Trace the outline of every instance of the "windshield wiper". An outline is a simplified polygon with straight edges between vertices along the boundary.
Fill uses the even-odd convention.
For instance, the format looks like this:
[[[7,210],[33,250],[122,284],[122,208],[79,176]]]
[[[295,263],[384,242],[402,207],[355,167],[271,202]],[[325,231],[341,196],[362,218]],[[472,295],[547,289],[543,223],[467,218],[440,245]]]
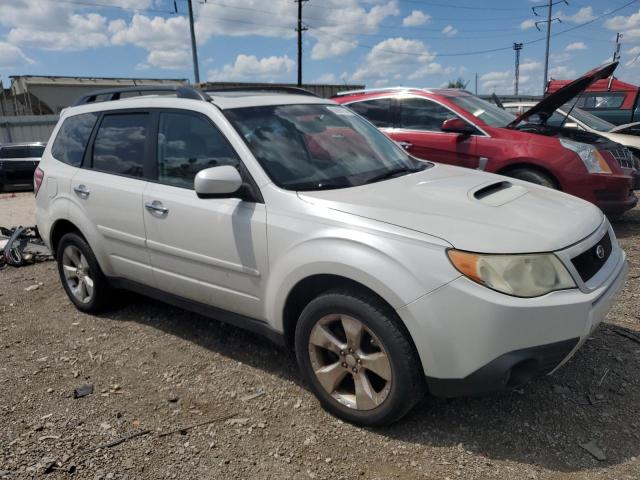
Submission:
[[[392,178],[399,176],[417,172],[423,170],[423,168],[421,168],[397,167],[399,168],[392,169],[370,178],[364,183],[367,184],[376,182]]]

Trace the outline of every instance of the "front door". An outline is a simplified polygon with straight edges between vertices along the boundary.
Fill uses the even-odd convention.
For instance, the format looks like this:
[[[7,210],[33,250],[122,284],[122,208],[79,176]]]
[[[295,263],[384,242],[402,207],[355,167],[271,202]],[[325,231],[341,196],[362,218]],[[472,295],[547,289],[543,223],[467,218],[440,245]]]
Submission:
[[[254,203],[235,198],[198,198],[193,187],[196,173],[205,168],[224,165],[240,166],[240,159],[209,117],[193,112],[168,110],[159,112],[156,155],[157,181],[149,183],[144,193],[144,223],[147,234],[147,245],[157,286],[162,290],[186,298],[252,317],[260,317],[263,282],[267,269],[266,212],[264,203]]]
[[[461,118],[449,109],[431,100],[420,97],[405,97],[398,99],[398,114],[397,127],[387,133],[410,153],[419,158],[436,162],[472,168],[478,168],[480,163],[476,150],[476,136],[444,132],[440,129],[445,120],[452,118]]]

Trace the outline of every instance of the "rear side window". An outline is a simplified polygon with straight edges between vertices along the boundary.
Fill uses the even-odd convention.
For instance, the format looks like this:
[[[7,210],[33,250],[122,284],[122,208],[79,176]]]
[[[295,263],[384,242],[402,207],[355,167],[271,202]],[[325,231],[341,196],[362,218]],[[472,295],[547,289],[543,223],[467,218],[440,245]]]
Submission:
[[[238,166],[239,161],[235,153],[217,128],[209,121],[203,117],[194,114],[178,113],[160,113],[157,156],[158,168],[158,179],[160,183],[187,188],[193,188],[195,175],[201,170],[210,167],[226,165]]]
[[[97,131],[93,147],[92,164],[93,168],[104,172],[136,177],[142,177],[149,117],[148,113],[129,113],[125,114],[110,114],[104,116]]]
[[[44,146],[8,146],[0,148],[0,158],[10,159],[27,158],[32,158],[41,157],[44,150]]]
[[[384,98],[382,99],[368,100],[349,104],[348,107],[364,117],[375,125],[380,128],[393,128],[393,121],[391,112],[392,98]]]
[[[411,97],[409,98],[401,99],[399,103],[400,107],[400,119],[399,124],[400,128],[425,131],[440,132],[442,124],[445,120],[458,117],[446,108],[432,101],[420,98]]]
[[[588,93],[580,96],[576,105],[580,108],[591,109],[616,109],[621,107],[624,102],[625,97],[625,93]]]
[[[58,132],[52,147],[51,153],[55,159],[75,167],[79,167],[82,163],[83,156],[90,136],[93,128],[98,117],[98,113],[85,113],[66,118]]]

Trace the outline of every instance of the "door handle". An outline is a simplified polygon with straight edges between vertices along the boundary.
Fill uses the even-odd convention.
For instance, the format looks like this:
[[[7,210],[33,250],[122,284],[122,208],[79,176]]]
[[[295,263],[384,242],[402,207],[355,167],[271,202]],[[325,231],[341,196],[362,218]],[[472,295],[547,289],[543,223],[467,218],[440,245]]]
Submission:
[[[88,188],[83,184],[81,184],[73,188],[74,192],[80,197],[82,198],[86,198],[89,196],[90,192]]]
[[[413,146],[413,144],[409,142],[403,141],[397,141],[396,143],[404,149],[407,150]]]
[[[162,202],[161,202],[157,200],[152,200],[154,201],[145,203],[145,208],[152,213],[160,214],[161,215],[165,215],[169,213],[169,209],[163,206]]]

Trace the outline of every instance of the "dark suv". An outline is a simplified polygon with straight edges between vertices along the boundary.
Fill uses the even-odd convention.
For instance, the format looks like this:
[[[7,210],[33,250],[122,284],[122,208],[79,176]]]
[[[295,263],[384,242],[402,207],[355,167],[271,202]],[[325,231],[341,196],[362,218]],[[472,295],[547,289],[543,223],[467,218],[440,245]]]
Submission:
[[[0,191],[23,190],[29,190],[33,189],[33,178],[34,172],[40,161],[45,148],[45,143],[37,142],[29,142],[27,143],[13,143],[0,145]]]

